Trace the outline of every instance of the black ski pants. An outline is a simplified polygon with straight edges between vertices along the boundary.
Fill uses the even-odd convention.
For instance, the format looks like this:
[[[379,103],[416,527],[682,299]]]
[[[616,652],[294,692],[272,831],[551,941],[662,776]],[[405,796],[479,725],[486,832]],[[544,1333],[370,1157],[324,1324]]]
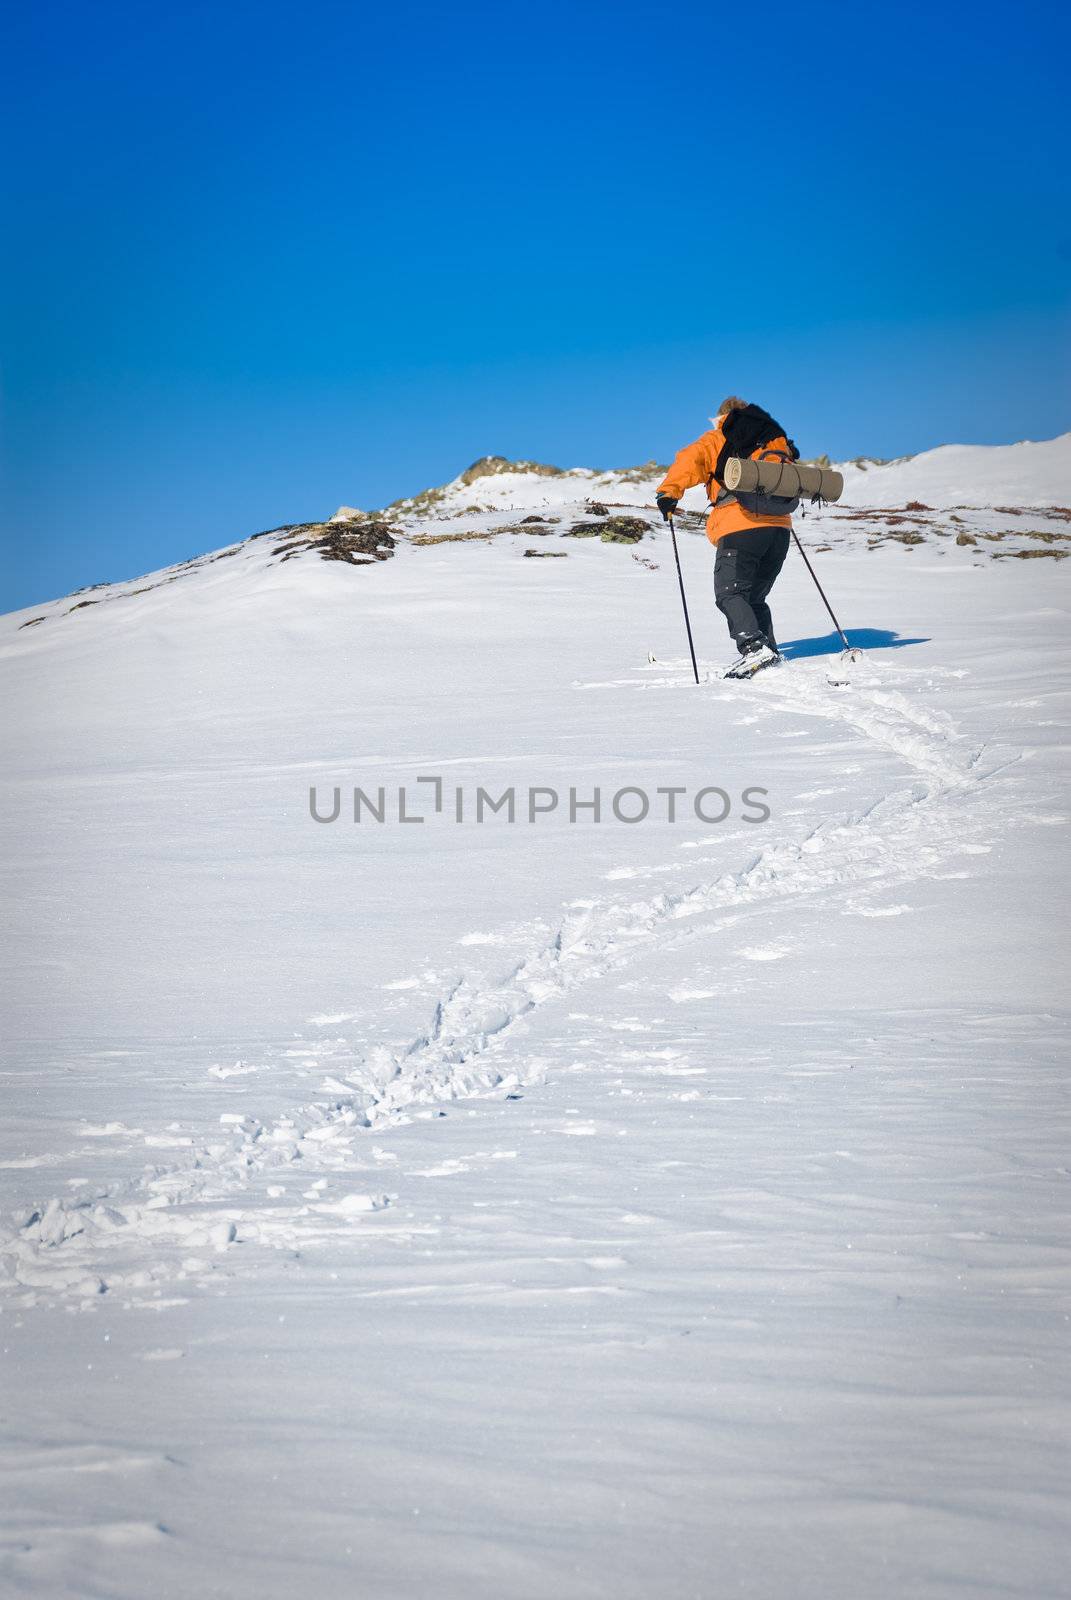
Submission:
[[[741,652],[754,641],[764,639],[776,650],[771,613],[766,600],[786,558],[790,541],[790,531],[785,527],[752,527],[744,531],[725,535],[717,542],[714,578],[716,604],[726,618],[730,632]]]

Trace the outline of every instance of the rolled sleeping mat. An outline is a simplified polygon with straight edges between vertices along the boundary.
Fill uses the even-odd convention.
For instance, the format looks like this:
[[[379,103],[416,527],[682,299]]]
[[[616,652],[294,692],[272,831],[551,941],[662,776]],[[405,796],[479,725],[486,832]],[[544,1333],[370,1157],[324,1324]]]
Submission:
[[[830,502],[838,501],[843,491],[844,481],[840,473],[832,469],[771,459],[763,461],[733,457],[728,459],[725,469],[725,488],[731,492],[760,493],[791,498],[821,499]]]

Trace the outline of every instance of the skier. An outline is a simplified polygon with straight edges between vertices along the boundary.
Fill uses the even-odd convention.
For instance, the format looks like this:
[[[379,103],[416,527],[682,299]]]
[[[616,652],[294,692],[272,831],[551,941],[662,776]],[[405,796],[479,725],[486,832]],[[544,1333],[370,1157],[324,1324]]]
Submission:
[[[740,652],[740,659],[725,675],[744,678],[780,660],[767,598],[788,553],[792,519],[799,497],[772,496],[761,492],[732,494],[724,488],[724,467],[729,457],[797,461],[800,454],[779,423],[761,408],[730,395],[719,408],[711,429],[679,452],[657,493],[657,507],[667,522],[687,489],[705,483],[711,506],[706,535],[716,548],[714,575],[715,599]]]

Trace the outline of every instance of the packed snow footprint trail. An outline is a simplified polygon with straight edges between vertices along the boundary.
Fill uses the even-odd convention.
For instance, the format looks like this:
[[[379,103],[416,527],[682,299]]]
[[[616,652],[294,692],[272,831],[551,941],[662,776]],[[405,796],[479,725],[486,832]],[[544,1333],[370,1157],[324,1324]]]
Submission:
[[[876,745],[900,757],[921,776],[953,789],[970,780],[973,760],[964,767],[955,748],[956,736],[950,716],[914,705],[901,691],[883,688],[869,665],[845,665],[842,679],[833,685],[821,674],[796,663],[737,684],[714,673],[706,686],[721,691],[721,700],[760,708],[774,705],[780,710],[810,715],[841,723]],[[628,688],[646,690],[661,688],[677,691],[692,684],[691,676],[664,676],[664,669],[684,670],[690,666],[685,660],[659,660],[629,678],[577,685],[581,689]]]
[[[1002,768],[996,760],[982,773],[979,750],[959,749],[951,721],[871,682],[845,691],[796,670],[761,682],[759,705],[832,720],[904,760],[917,780],[881,796],[866,808],[820,824],[799,840],[784,840],[757,850],[747,866],[673,894],[592,903],[566,918],[557,932],[503,978],[482,983],[463,978],[438,1002],[430,1028],[401,1051],[373,1050],[358,1067],[328,1081],[337,1093],[265,1123],[253,1116],[228,1116],[218,1142],[206,1143],[181,1161],[76,1200],[57,1198],[29,1212],[0,1242],[10,1288],[82,1297],[117,1291],[136,1296],[172,1279],[195,1277],[211,1264],[182,1254],[190,1250],[224,1251],[237,1241],[306,1247],[390,1205],[386,1193],[357,1191],[327,1199],[321,1178],[302,1194],[306,1204],[260,1204],[253,1211],[231,1203],[256,1180],[298,1163],[339,1174],[357,1171],[369,1129],[382,1129],[414,1108],[463,1097],[506,1093],[541,1076],[541,1062],[506,1049],[534,1013],[597,978],[631,966],[652,951],[712,937],[747,918],[764,919],[770,907],[821,894],[850,904],[861,890],[892,887],[926,877],[950,857],[987,848],[986,827],[972,803],[980,786]],[[330,1046],[313,1052],[330,1064]]]

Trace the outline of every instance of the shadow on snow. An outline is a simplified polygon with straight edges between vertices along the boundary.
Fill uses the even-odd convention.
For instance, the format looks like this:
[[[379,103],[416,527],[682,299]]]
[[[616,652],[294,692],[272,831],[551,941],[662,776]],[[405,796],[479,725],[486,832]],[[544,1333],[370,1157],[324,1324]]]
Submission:
[[[899,636],[895,631],[864,628],[844,630],[852,647],[867,650],[881,648],[899,648],[929,642],[927,638],[907,638]],[[785,659],[793,659],[838,654],[844,649],[839,636],[835,631],[823,636],[799,639],[783,643],[779,647]]]

